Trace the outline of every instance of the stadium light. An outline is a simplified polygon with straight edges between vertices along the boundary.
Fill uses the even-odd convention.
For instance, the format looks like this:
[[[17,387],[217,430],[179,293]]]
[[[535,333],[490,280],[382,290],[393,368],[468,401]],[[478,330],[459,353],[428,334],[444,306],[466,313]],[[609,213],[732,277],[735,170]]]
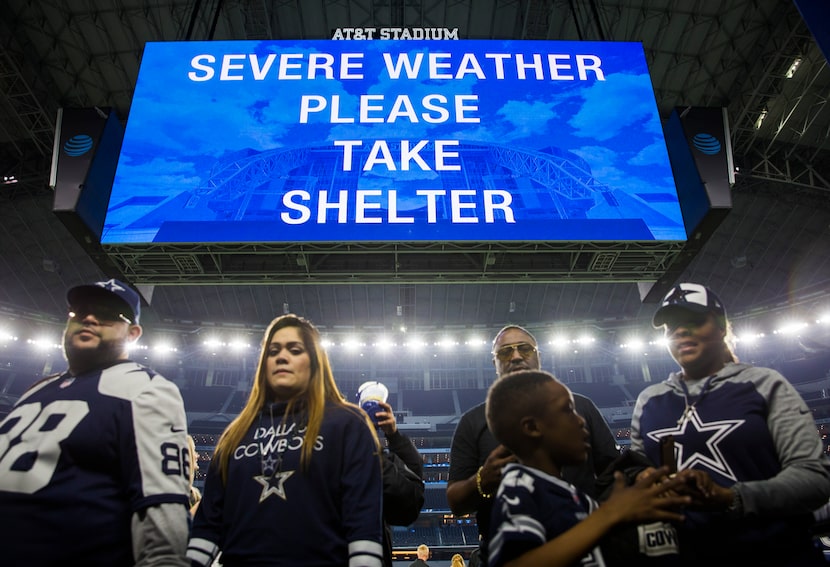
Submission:
[[[178,350],[171,342],[159,340],[153,346],[153,352],[160,355],[166,355],[171,353],[178,352]]]
[[[584,346],[588,346],[596,342],[596,338],[592,336],[586,334],[581,336],[576,340],[577,344]]]
[[[548,343],[550,345],[556,350],[562,350],[567,347],[570,341],[564,336],[559,335],[552,338]]]
[[[18,340],[18,337],[14,335],[9,331],[5,329],[0,329],[0,342],[13,342]]]
[[[418,337],[412,337],[404,344],[408,349],[413,352],[419,352],[423,350],[426,345],[422,339]]]
[[[798,335],[802,329],[809,327],[807,323],[799,321],[795,321],[785,324],[784,326],[780,327],[774,331],[775,334],[779,334],[789,336]]]
[[[393,347],[398,346],[394,342],[384,337],[382,337],[372,344],[381,352],[386,352],[390,351]]]
[[[465,342],[466,345],[473,349],[478,349],[482,347],[487,345],[488,341],[477,335],[469,337]]]
[[[250,348],[250,345],[241,339],[233,339],[228,345],[232,351],[237,352],[241,352],[246,350]]]
[[[459,343],[452,338],[447,336],[442,338],[435,343],[435,346],[437,346],[443,350],[448,350]]]
[[[359,350],[361,346],[366,346],[361,341],[359,336],[355,335],[356,336],[347,337],[342,343],[342,345],[346,351],[351,352],[355,352]]]
[[[641,338],[634,337],[621,344],[621,348],[629,350],[636,351],[643,350],[645,345],[644,341]]]
[[[31,345],[36,349],[40,351],[44,351],[54,349],[60,349],[61,345],[55,342],[54,340],[44,336],[42,336],[37,338],[28,340],[27,343]]]
[[[763,333],[756,333],[749,331],[747,332],[743,332],[739,335],[736,335],[735,339],[736,343],[741,345],[752,346],[758,344],[761,338],[765,336]]]
[[[216,337],[209,337],[202,342],[204,346],[210,349],[215,349],[223,345],[222,341]]]

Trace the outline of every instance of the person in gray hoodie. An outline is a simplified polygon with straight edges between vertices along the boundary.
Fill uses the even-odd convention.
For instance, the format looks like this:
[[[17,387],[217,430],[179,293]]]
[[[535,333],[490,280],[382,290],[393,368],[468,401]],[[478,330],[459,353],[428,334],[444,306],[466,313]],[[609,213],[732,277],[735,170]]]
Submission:
[[[739,363],[731,345],[731,332],[723,304],[712,290],[696,283],[681,283],[668,292],[653,318],[653,325],[664,330],[669,352],[681,369],[640,392],[632,417],[631,450],[644,455],[655,465],[671,465],[690,479],[684,488],[695,498],[682,525],[678,526],[681,560],[684,565],[827,566],[810,533],[814,511],[830,499],[830,463],[823,454],[823,448],[811,411],[793,386],[776,370]]]

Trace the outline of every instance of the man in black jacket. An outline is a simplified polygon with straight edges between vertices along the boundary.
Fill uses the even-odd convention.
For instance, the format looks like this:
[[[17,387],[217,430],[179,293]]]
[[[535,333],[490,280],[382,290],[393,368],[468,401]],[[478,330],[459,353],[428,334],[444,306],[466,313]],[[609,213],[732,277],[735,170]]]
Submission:
[[[486,424],[485,404],[481,403],[462,415],[452,440],[447,498],[451,509],[456,516],[476,513],[480,542],[480,555],[483,565],[487,564],[487,544],[489,537],[492,500],[501,480],[501,469],[506,463],[516,461],[516,457],[496,441]],[[595,479],[620,453],[610,429],[594,403],[588,397],[573,394],[575,410],[585,419],[591,446],[587,461],[581,466],[567,467],[562,471],[564,479],[592,497],[596,497]],[[529,331],[517,325],[507,325],[498,332],[493,342],[492,355],[497,378],[518,370],[541,370],[541,361],[536,339]]]
[[[383,452],[383,469],[384,563],[385,567],[392,567],[393,563],[391,530],[390,525],[406,526],[412,524],[418,517],[424,502],[423,466],[421,457],[410,438],[398,430],[394,412],[389,404],[379,401],[380,410],[374,414],[379,429],[384,432],[387,442],[387,447]]]

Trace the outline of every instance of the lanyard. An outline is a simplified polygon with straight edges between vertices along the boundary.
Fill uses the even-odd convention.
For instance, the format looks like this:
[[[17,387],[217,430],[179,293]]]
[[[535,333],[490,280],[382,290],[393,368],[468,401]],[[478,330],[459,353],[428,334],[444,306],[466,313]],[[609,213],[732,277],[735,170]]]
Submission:
[[[685,407],[683,412],[677,422],[677,425],[681,425],[686,422],[691,415],[695,410],[697,404],[701,402],[710,389],[712,380],[717,375],[711,375],[705,381],[698,397],[690,402],[691,398],[685,379],[681,378],[680,380],[680,384],[683,390],[684,401]]]

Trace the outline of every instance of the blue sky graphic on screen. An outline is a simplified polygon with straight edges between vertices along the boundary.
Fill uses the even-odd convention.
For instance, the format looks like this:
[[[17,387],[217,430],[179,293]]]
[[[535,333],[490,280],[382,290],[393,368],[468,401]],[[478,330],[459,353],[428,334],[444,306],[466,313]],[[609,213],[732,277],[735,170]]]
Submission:
[[[127,125],[102,238],[103,243],[424,241],[685,240],[686,236],[647,64],[640,43],[470,40],[448,41],[316,41],[153,42],[146,45]]]

